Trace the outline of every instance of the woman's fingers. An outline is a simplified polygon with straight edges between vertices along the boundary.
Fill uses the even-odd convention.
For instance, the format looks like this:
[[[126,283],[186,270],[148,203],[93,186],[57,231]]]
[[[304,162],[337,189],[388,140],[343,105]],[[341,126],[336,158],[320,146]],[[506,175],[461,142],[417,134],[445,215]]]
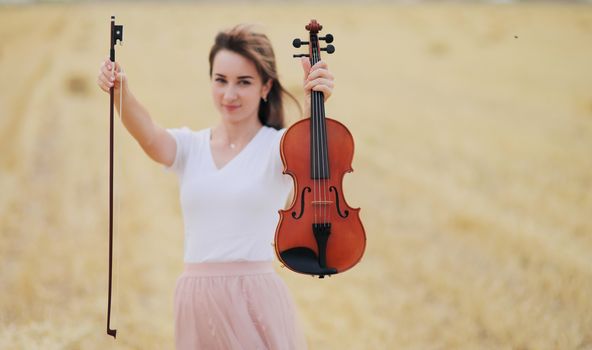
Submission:
[[[312,70],[308,76],[307,81],[311,81],[318,78],[324,78],[330,80],[334,80],[334,77],[327,69],[319,68],[318,69]]]
[[[305,76],[305,87],[309,83],[315,81],[322,84],[329,84],[333,87],[334,76],[329,72],[327,64],[323,61],[319,61],[314,65],[310,68],[309,74]]]
[[[322,60],[321,60],[316,63],[316,64],[311,67],[312,70],[319,68],[329,69],[328,68],[328,66],[326,62]]]
[[[111,75],[105,74],[103,73],[98,75],[98,80],[102,86],[103,87],[104,87],[108,90],[109,88],[114,86],[114,82],[115,81],[111,80]]]
[[[325,75],[332,78],[333,77],[329,72],[327,63],[321,60],[311,67],[309,59],[304,56],[301,60],[304,73],[304,80],[310,79],[312,74],[312,80],[320,75]]]
[[[99,69],[99,74],[97,78],[97,83],[102,90],[108,92],[109,92],[109,88],[113,86],[113,84],[111,78],[113,75],[110,69],[108,69],[112,67],[111,63],[112,62],[107,59],[101,65]]]
[[[108,88],[105,85],[98,76],[97,78],[97,84],[101,90],[106,91],[104,92],[108,92]]]
[[[327,100],[331,95],[333,90],[334,84],[332,80],[324,78],[318,78],[313,80],[306,83],[304,87],[306,91],[312,90],[315,91],[319,91],[323,92],[324,96],[324,99]]]
[[[101,68],[102,74],[104,75],[110,80],[114,81],[119,71],[117,63],[113,64],[114,63],[110,61],[106,61]],[[114,68],[116,69],[114,71],[113,67]]]
[[[102,67],[104,67],[107,71],[112,72],[113,70],[113,68],[115,68],[115,72],[120,72],[120,66],[117,62],[113,63],[110,59],[106,59],[103,63]]]
[[[112,85],[112,83],[102,74],[98,76],[97,81],[99,85],[104,91],[108,92],[109,89]]]
[[[331,96],[334,86],[334,79],[333,75],[329,72],[327,63],[321,60],[311,67],[309,63],[308,67],[307,67],[303,58],[303,68],[305,72],[304,88],[308,96],[311,90],[323,92],[325,101]],[[308,74],[306,74],[306,69],[309,67]]]
[[[311,89],[316,91],[315,87],[324,86],[331,88],[333,88],[334,84],[332,80],[324,78],[318,78],[313,80],[306,83],[305,85],[305,89]]]
[[[121,69],[120,65],[116,61],[115,63],[111,61],[107,57],[102,63],[99,70],[99,74],[97,79],[97,83],[102,90],[108,92],[111,87],[118,89],[121,83],[124,79],[124,74],[121,73]]]
[[[104,61],[100,68],[100,72],[103,74],[108,75],[112,75],[112,69],[113,65],[111,61],[107,60],[105,61]]]
[[[311,65],[309,59],[306,57],[302,57],[301,59],[301,63],[303,70],[304,74],[304,78],[302,79],[306,80],[309,74],[311,69]]]

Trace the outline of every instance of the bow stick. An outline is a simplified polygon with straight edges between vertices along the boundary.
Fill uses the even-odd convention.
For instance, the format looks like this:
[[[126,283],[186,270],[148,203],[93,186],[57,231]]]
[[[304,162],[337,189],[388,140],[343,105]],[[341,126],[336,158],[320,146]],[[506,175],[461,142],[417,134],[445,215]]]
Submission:
[[[110,89],[110,151],[109,202],[109,269],[108,292],[107,328],[107,334],[116,338],[117,330],[111,328],[110,322],[111,318],[111,307],[112,285],[112,272],[113,250],[113,165],[114,143],[114,89],[112,86]],[[121,43],[123,40],[123,25],[115,25],[115,16],[111,16],[111,29],[110,52],[110,58],[111,62],[115,62],[115,46],[118,39]]]

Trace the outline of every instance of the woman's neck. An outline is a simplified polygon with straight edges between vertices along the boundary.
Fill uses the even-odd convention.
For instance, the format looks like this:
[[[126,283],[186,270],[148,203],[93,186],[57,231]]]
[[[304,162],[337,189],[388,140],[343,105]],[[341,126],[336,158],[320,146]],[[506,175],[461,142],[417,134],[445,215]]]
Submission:
[[[261,122],[257,119],[252,121],[250,120],[243,123],[229,123],[221,122],[213,128],[212,139],[215,143],[226,145],[232,148],[241,147],[248,143],[257,133],[262,126]]]

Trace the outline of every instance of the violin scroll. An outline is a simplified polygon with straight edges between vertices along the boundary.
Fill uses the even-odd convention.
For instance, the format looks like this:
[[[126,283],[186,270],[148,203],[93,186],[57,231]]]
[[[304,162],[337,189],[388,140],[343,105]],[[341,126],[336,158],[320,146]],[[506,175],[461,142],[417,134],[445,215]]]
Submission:
[[[299,48],[303,45],[309,45],[309,54],[294,54],[293,56],[294,58],[305,57],[309,57],[312,64],[316,63],[320,58],[320,51],[324,51],[332,55],[335,51],[334,45],[330,45],[334,40],[334,36],[331,34],[327,34],[323,37],[318,37],[318,32],[322,30],[323,27],[317,21],[313,19],[305,28],[310,32],[310,41],[304,41],[298,38],[293,40],[292,44],[295,48]],[[319,48],[319,40],[325,41],[328,45],[323,48]]]

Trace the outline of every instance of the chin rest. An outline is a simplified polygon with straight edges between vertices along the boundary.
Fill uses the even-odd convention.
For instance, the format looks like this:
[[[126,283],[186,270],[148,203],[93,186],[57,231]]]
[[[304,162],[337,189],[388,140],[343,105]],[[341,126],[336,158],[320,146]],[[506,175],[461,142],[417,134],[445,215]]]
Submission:
[[[328,267],[323,267],[320,265],[318,256],[312,249],[305,247],[295,247],[283,251],[280,254],[282,261],[291,269],[298,272],[313,275],[318,275],[321,277],[325,275],[330,275],[338,273],[337,269]]]

